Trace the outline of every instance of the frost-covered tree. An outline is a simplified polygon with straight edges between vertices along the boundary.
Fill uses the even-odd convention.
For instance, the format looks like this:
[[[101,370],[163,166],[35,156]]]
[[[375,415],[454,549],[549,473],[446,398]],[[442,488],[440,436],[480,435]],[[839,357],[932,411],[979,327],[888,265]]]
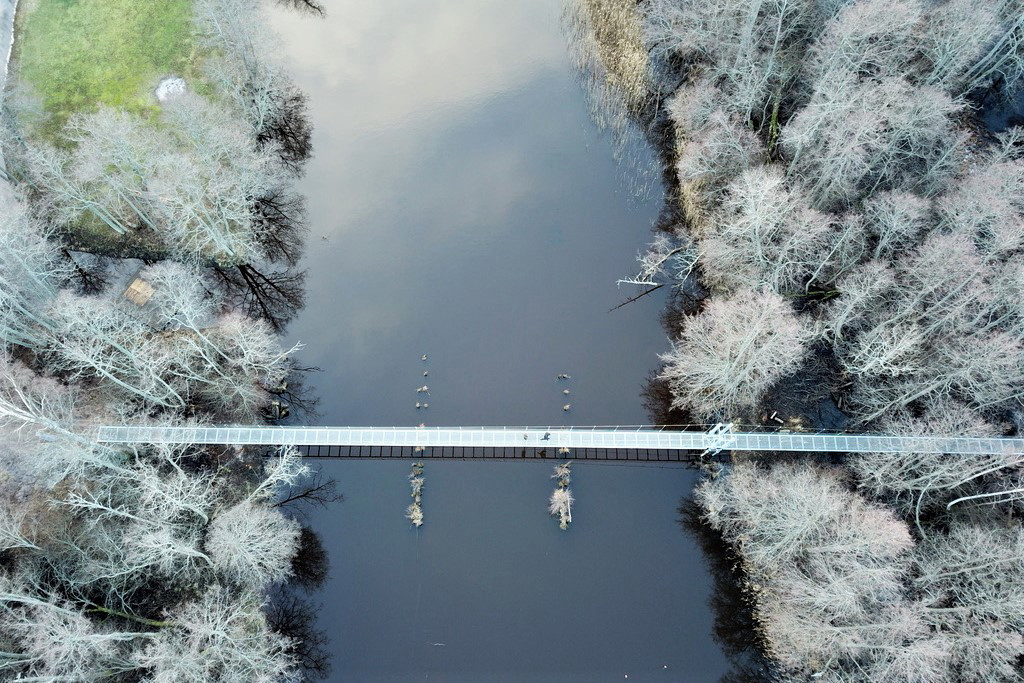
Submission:
[[[180,681],[208,681],[212,683],[296,683],[301,679],[290,651],[292,643],[269,627],[263,610],[265,601],[258,593],[248,591],[236,594],[215,583],[197,600],[168,609],[165,618],[171,624],[153,634],[150,644],[138,655],[140,664],[148,669],[153,683],[170,683]]]
[[[854,74],[876,78],[900,76],[907,72],[907,66],[916,56],[915,32],[921,21],[923,10],[922,4],[916,1],[896,0],[862,0],[848,3],[832,18],[825,23],[822,32],[809,51],[804,64],[804,79],[811,84],[846,74]]]
[[[134,591],[149,577],[158,577],[170,587],[181,587],[200,578],[214,563],[202,550],[202,533],[222,492],[212,474],[187,472],[183,467],[186,448],[163,445],[136,449],[132,461],[118,469],[89,468],[87,476],[67,486],[67,491],[54,502],[73,512],[77,521],[68,551],[59,565],[59,573],[64,583],[80,590],[101,587],[107,592],[107,602],[122,609],[132,603]]]
[[[828,2],[806,2],[798,0],[772,0],[753,4],[736,0],[701,2],[694,0],[653,0],[645,4],[645,40],[651,53],[658,83],[674,88],[681,77],[703,72],[710,81],[726,85],[722,104],[746,122],[765,123],[772,118],[782,94],[794,85],[810,42],[822,31],[825,21],[844,4],[843,0]]]
[[[702,312],[686,320],[679,339],[670,352],[662,356],[665,366],[660,376],[668,381],[674,396],[673,405],[709,417],[752,407],[776,381],[796,370],[806,353],[807,329],[781,297],[769,291],[740,290],[730,296],[712,299]]]
[[[768,288],[779,293],[800,292],[813,280],[829,278],[855,260],[859,248],[833,248],[833,244],[846,240],[856,243],[863,240],[863,230],[859,224],[838,224],[832,217],[809,208],[805,194],[787,188],[782,174],[769,166],[747,170],[727,187],[726,195],[707,230],[707,235],[698,242],[702,270],[709,284],[727,290]]]
[[[0,672],[6,680],[43,681],[87,680],[102,670],[108,676],[132,671],[137,667],[133,655],[134,648],[150,639],[152,634],[143,632],[119,631],[89,619],[82,609],[66,602],[30,582],[0,575],[0,641],[4,645],[0,653]]]
[[[12,187],[0,188],[0,266],[0,339],[6,347],[13,344],[34,348],[40,347],[53,324],[48,312],[49,307],[67,273],[66,263],[59,257],[58,247],[49,239],[49,230],[30,211],[25,201]]]
[[[952,125],[952,119],[962,107],[939,89],[915,86],[899,76],[865,79],[842,71],[818,82],[809,101],[782,130],[781,141],[790,162],[789,173],[806,187],[815,207],[822,209],[843,209],[868,194],[880,190],[917,190],[931,194],[942,188],[956,168],[964,141]]]
[[[196,395],[216,412],[241,416],[253,416],[270,401],[269,390],[278,388],[284,380],[290,368],[289,359],[302,345],[297,345],[289,349],[283,349],[269,324],[234,313],[222,315],[210,328],[179,331],[175,336],[175,347],[184,377],[192,378]]]
[[[214,301],[208,297],[196,272],[175,264],[159,264],[143,272],[155,289],[151,307],[141,314],[129,309],[129,304],[104,297],[77,296],[63,291],[56,299],[51,310],[55,325],[47,350],[50,366],[72,378],[98,379],[113,397],[175,411],[193,403],[215,413],[249,419],[269,401],[269,391],[280,385],[289,369],[289,358],[300,346],[283,349],[268,324],[234,313],[221,314]]]
[[[979,503],[1003,502],[1024,497],[1024,492],[1012,493],[1024,472],[1024,455],[1008,452],[966,457],[950,455],[907,452],[866,454],[850,460],[849,466],[858,477],[860,486],[866,493],[884,501],[906,515],[913,515],[920,522],[921,512],[934,513],[937,509],[976,497]],[[919,417],[906,410],[897,411],[880,422],[879,427],[885,433],[901,436],[951,436],[974,437],[999,436],[999,429],[966,406],[947,401],[928,405],[926,411]]]
[[[213,561],[214,566],[220,575],[230,582],[254,588],[281,582],[291,574],[291,559],[297,550],[300,531],[300,526],[296,521],[285,517],[278,509],[243,501],[217,515],[212,522],[205,541],[205,547]]]
[[[873,248],[871,256],[875,259],[890,259],[915,245],[931,226],[931,202],[914,194],[899,192],[881,192],[864,201],[863,212],[866,228],[870,235]]]
[[[860,413],[870,420],[913,402],[954,398],[980,410],[1005,407],[1020,395],[1019,386],[1024,377],[1018,293],[1022,283],[1019,270],[977,249],[977,239],[959,232],[929,234],[912,253],[900,255],[892,270],[878,264],[865,266],[840,282],[841,297],[827,310],[828,333],[836,339],[838,356],[845,370],[858,381],[852,394]]]
[[[943,227],[972,240],[982,253],[997,257],[1008,258],[1024,249],[1024,160],[1003,160],[994,155],[981,163],[951,191],[939,198],[937,206]]]
[[[947,680],[948,644],[932,633],[920,607],[906,598],[903,586],[909,575],[913,543],[906,525],[886,509],[870,504],[846,488],[839,472],[805,463],[779,464],[767,469],[748,463],[736,463],[729,472],[700,484],[696,495],[710,524],[738,548],[768,652],[786,671],[815,673],[813,677],[839,681],[931,682]]]
[[[89,404],[88,399],[77,389],[35,373],[23,364],[5,355],[0,361],[0,424],[9,440],[41,440],[51,442],[68,441],[90,443],[77,432],[81,422],[79,409]],[[88,407],[96,410],[95,404]]]
[[[259,198],[276,193],[286,182],[276,151],[260,148],[251,129],[223,105],[190,92],[164,105],[159,126],[134,115],[105,108],[72,117],[66,130],[71,149],[53,147],[41,142],[28,143],[22,153],[33,186],[42,191],[42,200],[54,222],[74,227],[83,222],[109,228],[122,235],[143,230],[181,259],[232,265],[255,259],[260,252],[256,215]]]
[[[122,110],[100,107],[95,113],[73,115],[65,129],[65,136],[75,144],[66,172],[77,187],[86,188],[90,202],[101,207],[104,214],[113,219],[112,227],[126,233],[127,228],[144,227],[158,231],[159,198],[153,191],[152,184],[159,159],[174,153],[168,137],[158,133],[144,121]],[[77,214],[86,208],[77,200],[60,207],[63,222],[73,222],[81,217]],[[56,194],[57,199],[75,199],[62,194]]]
[[[162,158],[152,189],[161,199],[160,208],[176,249],[181,255],[202,259],[213,258],[222,264],[246,263],[258,252],[254,230],[254,212],[258,198],[271,192],[285,181],[271,152],[255,148],[252,136],[225,108],[195,95],[184,95],[166,107],[165,116],[175,135],[174,140],[184,152]]]
[[[140,400],[155,407],[182,408],[187,404],[187,395],[180,392],[180,384],[173,379],[170,372],[174,354],[162,338],[153,334],[141,319],[129,315],[125,309],[104,298],[79,296],[63,291],[55,300],[52,312],[56,324],[48,349],[48,365],[73,381],[95,378],[106,384],[115,393],[129,400]]]
[[[1024,552],[1024,530],[1019,524],[983,523],[955,520],[946,532],[932,534],[916,551],[919,573],[914,584],[923,594],[927,618],[936,630],[947,634],[950,643],[951,669],[959,673],[956,680],[1001,683],[1019,679],[1018,661],[1024,654]]]
[[[275,154],[281,163],[292,173],[301,173],[302,163],[309,157],[311,132],[306,116],[305,96],[293,85],[283,69],[271,60],[269,47],[275,40],[260,15],[261,4],[236,0],[200,0],[195,7],[196,24],[201,39],[220,55],[204,64],[206,75],[246,121],[257,145]],[[322,14],[322,6],[309,0],[278,0],[284,4],[305,8],[314,13]]]
[[[681,146],[677,170],[681,183],[699,182],[705,190],[713,195],[715,190],[743,170],[762,161],[764,157],[763,147],[758,139],[748,128],[733,120],[720,109],[715,111],[703,125],[692,129],[692,137]]]
[[[965,0],[951,0],[930,6],[926,23],[919,28],[918,34],[922,52],[927,60],[923,78],[924,83],[939,85],[953,94],[964,94],[1000,84],[1006,93],[1011,93],[1020,87],[1024,73],[1024,14],[1015,0],[994,0],[982,3]]]

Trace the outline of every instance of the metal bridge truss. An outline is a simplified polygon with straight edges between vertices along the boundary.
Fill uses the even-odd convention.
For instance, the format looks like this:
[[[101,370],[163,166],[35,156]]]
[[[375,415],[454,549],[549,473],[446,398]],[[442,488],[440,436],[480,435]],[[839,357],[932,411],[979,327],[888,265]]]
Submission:
[[[730,425],[717,425],[708,431],[681,431],[663,427],[291,427],[259,426],[101,426],[96,439],[102,443],[151,443],[298,446],[309,456],[354,457],[427,457],[485,458],[540,457],[574,459],[691,461],[697,453],[712,454],[722,451],[775,451],[857,453],[1007,454],[1024,453],[1024,438],[907,436],[831,433],[733,432]]]

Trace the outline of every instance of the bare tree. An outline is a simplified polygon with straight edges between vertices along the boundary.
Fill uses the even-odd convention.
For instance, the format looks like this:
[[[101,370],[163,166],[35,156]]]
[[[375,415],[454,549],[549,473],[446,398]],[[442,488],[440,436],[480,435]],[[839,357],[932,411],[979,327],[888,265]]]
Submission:
[[[79,433],[79,429],[88,424],[84,416],[91,414],[101,418],[105,407],[79,390],[33,372],[23,364],[5,356],[0,363],[0,426],[4,429],[8,450],[17,450],[26,444],[38,448],[42,442],[47,444],[47,465],[56,465],[70,459],[77,461],[99,461],[114,466],[107,458],[110,453]]]
[[[268,51],[256,47],[271,44],[273,40],[258,13],[253,11],[252,4],[231,0],[201,0],[197,5],[196,17],[201,37],[222,56],[206,63],[207,75],[244,116],[258,145],[276,153],[282,165],[295,174],[299,174],[311,151],[311,129],[307,120],[305,96],[294,86],[280,67],[268,60]],[[281,3],[323,15],[323,6],[312,0],[277,0]]]
[[[281,385],[290,370],[289,359],[302,345],[283,350],[269,325],[234,313],[229,313],[218,318],[216,324],[207,329],[183,331],[176,336],[179,352],[178,359],[185,362],[186,377],[193,377],[196,394],[216,412],[243,417],[255,416],[270,400],[270,391]]]
[[[680,146],[677,170],[680,183],[684,185],[696,185],[709,202],[720,196],[726,183],[747,169],[764,161],[764,150],[758,139],[750,130],[731,120],[720,110],[714,113],[703,127],[688,132],[689,137]]]
[[[991,683],[1015,680],[1020,675],[1016,665],[1024,654],[1024,562],[1024,531],[1019,523],[976,523],[957,519],[950,526],[948,532],[931,535],[917,550],[919,573],[914,584],[923,594],[927,617],[934,627],[948,634],[951,642],[952,667],[959,672],[959,679]]]
[[[682,78],[702,71],[710,81],[725,84],[721,105],[744,121],[762,125],[777,117],[777,106],[783,92],[793,87],[809,44],[821,31],[827,18],[836,12],[842,2],[801,2],[790,0],[774,0],[753,4],[729,0],[718,2],[698,2],[691,0],[654,0],[645,4],[645,41],[648,46],[659,82],[673,85],[681,79],[677,72],[682,64]]]
[[[875,322],[871,311],[883,309],[887,296],[896,289],[895,274],[892,268],[882,262],[871,260],[853,269],[837,282],[837,286],[841,295],[828,305],[822,317],[824,334],[836,343],[857,333],[865,331],[866,326]]]
[[[902,254],[891,269],[868,264],[839,283],[843,294],[826,312],[826,333],[835,339],[838,359],[856,381],[852,396],[862,418],[869,421],[912,402],[953,398],[981,411],[1005,408],[1021,394],[1017,387],[1022,380],[1021,311],[1018,294],[1023,284],[1019,267],[1001,263],[998,256],[985,252],[982,238],[960,232],[931,231],[912,253]]]
[[[995,85],[1002,85],[1006,93],[1012,93],[1018,88],[1024,76],[1024,18],[1017,3],[1012,0],[995,0],[981,5],[960,1],[953,1],[934,6],[931,10],[927,26],[922,29],[920,39],[930,67],[925,76],[927,82],[939,84],[955,94],[967,93]]]
[[[187,394],[183,394],[180,385],[172,379],[170,369],[175,357],[164,340],[153,335],[143,322],[131,316],[108,300],[92,297],[79,297],[63,291],[56,299],[52,312],[56,325],[48,350],[48,362],[53,369],[64,373],[73,381],[83,378],[97,378],[129,400],[140,399],[154,406],[179,409],[187,405]]]
[[[281,582],[291,574],[291,561],[297,549],[300,532],[299,523],[286,518],[279,510],[243,501],[214,517],[204,544],[219,574],[230,582],[254,588]]]
[[[941,87],[948,92],[959,94],[973,90],[987,76],[990,80],[993,76],[991,68],[999,59],[993,54],[986,65],[978,65],[993,44],[993,38],[1001,32],[1001,18],[997,4],[1004,5],[1008,3],[973,3],[968,0],[951,0],[929,7],[927,22],[919,28],[919,40],[923,55],[928,60],[923,79],[924,83]],[[977,77],[968,81],[967,75],[978,64]]]
[[[815,679],[841,681],[932,682],[948,680],[949,643],[932,633],[920,607],[907,599],[903,590],[910,571],[910,550],[913,544],[907,527],[889,511],[870,504],[844,487],[839,472],[804,463],[778,464],[768,469],[740,461],[728,472],[699,485],[696,496],[709,522],[734,544],[744,566],[769,654],[789,672],[812,672]]]
[[[822,33],[811,48],[804,65],[807,82],[815,83],[846,73],[878,78],[900,76],[906,73],[907,66],[915,57],[915,33],[922,17],[922,8],[919,3],[896,0],[864,0],[848,4],[832,19],[827,22]]]
[[[866,226],[873,238],[874,246],[872,257],[876,259],[890,259],[904,252],[917,243],[931,226],[931,202],[916,195],[900,192],[883,192],[868,198],[864,203],[863,212]]]
[[[143,229],[182,259],[229,264],[246,263],[261,253],[256,228],[258,199],[280,193],[286,177],[276,151],[259,144],[256,134],[223,105],[190,93],[163,106],[163,126],[153,126],[137,116],[105,108],[89,114],[78,114],[69,121],[67,136],[74,145],[70,151],[55,149],[40,143],[28,143],[23,154],[34,186],[41,191],[51,216],[61,225],[76,226],[84,220],[109,228],[122,235]]]
[[[295,486],[309,474],[309,467],[303,463],[301,454],[293,447],[282,447],[278,449],[275,457],[264,459],[262,476],[257,484],[248,491],[246,498],[251,502],[265,502],[273,501],[282,491],[287,490]]]
[[[727,290],[767,287],[776,292],[792,292],[804,290],[814,279],[829,280],[856,261],[863,249],[863,226],[854,222],[837,223],[832,217],[809,208],[805,195],[788,187],[780,172],[771,167],[758,167],[744,172],[729,185],[719,211],[714,214],[706,234],[696,245],[701,256],[702,271],[712,285]],[[848,241],[854,245],[852,249],[844,245]]]
[[[153,182],[153,191],[162,198],[160,207],[168,230],[180,254],[197,258],[212,258],[223,264],[247,263],[257,252],[253,227],[256,200],[284,182],[272,153],[253,148],[252,135],[223,108],[195,95],[184,95],[165,108],[165,115],[176,134],[176,140],[188,153],[165,156]]]
[[[72,153],[43,144],[34,142],[25,145],[20,156],[25,168],[26,182],[34,188],[44,193],[41,204],[58,225],[71,225],[80,220],[89,220],[106,227],[121,235],[127,234],[138,227],[134,216],[123,216],[113,213],[96,195],[96,188],[78,178],[74,170],[74,159]]]
[[[221,586],[213,585],[197,601],[179,605],[167,611],[167,619],[172,625],[155,633],[150,644],[138,656],[140,664],[148,668],[155,681],[209,681],[213,683],[249,683],[256,680],[271,683],[297,683],[301,678],[297,670],[290,640],[271,629],[263,611],[265,603],[256,592],[246,592],[236,595]]]
[[[75,144],[69,172],[77,184],[88,189],[90,200],[97,204],[121,226],[143,227],[158,231],[158,199],[150,188],[158,159],[171,153],[170,140],[164,135],[156,134],[153,128],[141,119],[124,111],[101,106],[95,113],[74,115],[65,127],[65,136]]]
[[[143,274],[154,287],[154,294],[146,314],[134,314],[125,305],[100,297],[78,297],[63,291],[56,299],[52,312],[56,325],[48,350],[51,366],[71,377],[94,377],[103,382],[113,395],[161,408],[179,410],[191,404],[222,415],[246,419],[258,414],[290,370],[289,358],[299,347],[282,349],[268,324],[236,314],[220,314],[216,301],[209,297],[198,274],[182,265],[166,263],[148,268]]]
[[[707,417],[753,406],[773,383],[796,370],[806,353],[805,343],[809,331],[782,298],[772,292],[741,290],[728,297],[712,299],[702,312],[685,321],[680,339],[674,343],[673,350],[661,357],[666,364],[661,376],[668,380],[675,396],[673,406],[688,409]]]
[[[93,468],[87,472],[88,477],[74,483],[55,503],[74,512],[78,520],[69,555],[59,570],[63,583],[80,590],[101,587],[106,591],[106,601],[120,609],[131,608],[134,593],[144,584],[144,577],[155,575],[172,587],[182,588],[199,578],[215,564],[201,549],[202,532],[221,493],[212,474],[187,472],[183,467],[184,448],[164,445],[135,450],[133,462],[117,470]]]
[[[809,102],[782,130],[782,145],[790,161],[790,175],[803,181],[817,209],[842,209],[875,190],[898,189],[915,189],[925,193],[933,193],[940,189],[954,170],[958,152],[963,148],[964,137],[953,129],[951,119],[962,107],[939,89],[914,86],[900,77],[860,79],[852,73],[841,72],[818,82]]]
[[[151,638],[152,634],[113,630],[92,622],[81,609],[62,601],[55,594],[42,592],[41,587],[0,576],[0,640],[5,641],[4,651],[0,651],[0,673],[10,680],[45,681],[86,680],[101,670],[108,676],[134,670],[137,666],[133,659],[133,649]]]
[[[625,284],[658,287],[666,283],[657,281],[667,275],[678,283],[690,275],[697,262],[698,254],[688,239],[678,240],[664,233],[659,233],[644,253],[638,255],[639,268],[636,275],[617,280],[618,285]]]
[[[891,505],[903,514],[914,516],[922,536],[926,535],[921,525],[921,512],[933,513],[955,499],[986,491],[1007,490],[1001,483],[1024,467],[1024,456],[1011,453],[996,453],[968,458],[963,457],[909,452],[866,454],[850,460],[849,466],[858,477],[861,488],[867,493]],[[948,436],[979,437],[999,435],[999,430],[980,415],[966,406],[948,401],[928,404],[921,417],[903,409],[887,417],[878,425],[887,433],[904,436]]]
[[[67,264],[60,259],[58,249],[49,239],[48,232],[37,218],[31,215],[24,200],[5,187],[0,193],[0,214],[5,218],[0,224],[0,338],[5,346],[13,344],[39,349],[54,326],[48,310],[62,281],[68,274]]]
[[[997,158],[981,162],[951,191],[943,195],[937,203],[943,226],[973,240],[985,254],[1000,257],[1008,257],[1024,247],[1024,160],[1002,161]]]

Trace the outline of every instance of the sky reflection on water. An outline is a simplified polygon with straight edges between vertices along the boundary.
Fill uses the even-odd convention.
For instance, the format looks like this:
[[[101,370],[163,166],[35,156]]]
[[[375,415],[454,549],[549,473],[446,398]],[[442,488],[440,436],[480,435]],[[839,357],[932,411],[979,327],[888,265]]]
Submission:
[[[304,266],[309,269],[308,304],[289,329],[288,338],[306,343],[301,362],[324,369],[311,379],[322,399],[321,424],[636,424],[647,420],[638,396],[646,376],[669,344],[657,318],[664,300],[654,295],[610,314],[608,310],[635,291],[615,289],[615,279],[630,272],[659,208],[660,197],[630,198],[607,139],[595,130],[569,66],[558,23],[559,3],[548,0],[409,3],[386,0],[375,3],[332,2],[324,20],[278,11],[273,16],[288,69],[310,98],[315,151],[299,189],[307,196],[311,229]],[[693,471],[582,464],[576,468],[574,526],[564,534],[546,514],[550,466],[521,463],[427,463],[424,528],[416,533],[401,516],[408,501],[408,463],[336,462],[323,465],[339,482],[347,500],[313,519],[332,557],[332,578],[322,594],[321,623],[332,635],[336,681],[581,681],[624,680],[713,681],[725,670],[725,660],[710,637],[709,582],[699,550],[676,524],[678,500],[693,485]],[[562,371],[574,376],[568,384],[554,379]],[[429,410],[415,410],[417,399],[430,402]],[[429,399],[414,391],[426,382]]]

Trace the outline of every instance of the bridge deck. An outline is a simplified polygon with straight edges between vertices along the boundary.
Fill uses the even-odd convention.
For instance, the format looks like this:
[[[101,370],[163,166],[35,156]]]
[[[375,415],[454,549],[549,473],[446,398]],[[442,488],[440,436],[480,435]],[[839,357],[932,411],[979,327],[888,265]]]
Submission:
[[[545,450],[550,458],[567,457],[576,449],[634,452],[729,450],[738,451],[784,451],[862,453],[871,452],[894,453],[903,452],[965,454],[1001,454],[1024,453],[1024,438],[936,437],[889,436],[881,435],[678,431],[661,428],[609,427],[274,427],[225,426],[203,427],[129,426],[101,426],[96,439],[104,443],[169,443],[407,448],[516,449]],[[569,454],[558,454],[561,448],[571,449]]]

